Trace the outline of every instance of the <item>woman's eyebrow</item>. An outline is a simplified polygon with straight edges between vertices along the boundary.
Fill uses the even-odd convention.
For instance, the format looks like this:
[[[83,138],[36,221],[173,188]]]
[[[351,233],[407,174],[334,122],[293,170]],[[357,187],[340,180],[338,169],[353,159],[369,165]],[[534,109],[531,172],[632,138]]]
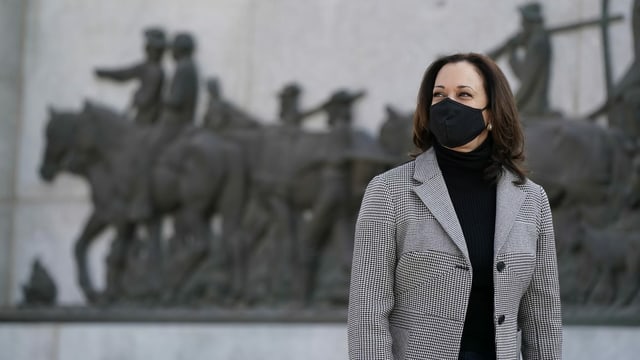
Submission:
[[[464,88],[468,88],[475,91],[476,90],[472,87],[468,85],[458,85],[457,88],[459,89]]]

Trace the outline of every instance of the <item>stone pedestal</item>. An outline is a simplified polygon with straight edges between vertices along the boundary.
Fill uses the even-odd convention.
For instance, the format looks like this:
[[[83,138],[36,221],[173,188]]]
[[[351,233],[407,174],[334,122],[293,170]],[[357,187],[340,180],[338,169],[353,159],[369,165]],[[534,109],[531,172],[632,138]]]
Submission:
[[[0,360],[88,360],[111,359],[142,360],[173,360],[178,359],[201,360],[271,360],[340,360],[348,358],[346,325],[340,324],[213,324],[147,323],[143,324],[101,323],[69,323],[15,324],[1,323],[0,328]],[[563,360],[606,359],[634,359],[640,352],[640,327],[577,327],[569,326],[564,330]]]

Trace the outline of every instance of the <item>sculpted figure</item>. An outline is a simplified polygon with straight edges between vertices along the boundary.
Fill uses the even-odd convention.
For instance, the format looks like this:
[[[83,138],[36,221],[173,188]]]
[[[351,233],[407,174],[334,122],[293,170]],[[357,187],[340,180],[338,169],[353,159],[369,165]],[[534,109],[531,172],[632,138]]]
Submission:
[[[214,78],[207,81],[207,88],[209,95],[209,101],[203,121],[203,126],[220,133],[223,133],[229,130],[248,129],[257,127],[259,123],[257,119],[223,98],[218,79]]]
[[[487,54],[494,59],[503,55],[508,55],[509,63],[513,72],[520,82],[520,86],[515,95],[518,108],[522,115],[543,115],[551,113],[548,100],[548,92],[551,68],[552,50],[549,32],[544,28],[544,19],[542,13],[542,6],[538,3],[530,3],[519,7],[521,17],[522,31],[512,37],[502,46]]]
[[[254,154],[256,160],[251,164],[251,194],[243,222],[243,243],[248,252],[267,254],[260,257],[260,264],[253,263],[247,274],[241,274],[237,283],[239,288],[246,289],[244,296],[249,302],[264,301],[271,303],[291,299],[294,293],[300,294],[299,284],[294,282],[295,272],[299,262],[297,258],[298,251],[297,246],[299,214],[293,209],[297,192],[296,185],[298,168],[306,161],[307,155],[304,151],[315,151],[313,140],[301,128],[303,119],[322,109],[321,105],[305,112],[299,110],[301,87],[293,83],[285,86],[279,94],[279,125],[262,127],[260,136],[254,140],[251,146],[258,149]],[[244,286],[245,280],[255,285]]]
[[[22,304],[28,306],[51,306],[55,304],[57,295],[57,288],[53,279],[46,269],[42,264],[39,259],[35,259],[32,263],[32,268],[30,277],[28,283],[22,285],[22,287],[24,298]]]
[[[135,114],[134,119],[136,123],[146,125],[154,124],[159,116],[161,105],[161,98],[164,79],[164,72],[162,66],[162,57],[166,44],[165,34],[163,30],[158,28],[151,28],[144,31],[145,40],[145,52],[146,56],[145,60],[140,63],[127,67],[115,69],[98,68],[95,72],[98,77],[121,82],[125,81],[136,80],[140,83],[133,96],[131,103],[131,107]]]
[[[599,115],[606,112],[608,116],[609,126],[620,130],[634,142],[638,142],[637,146],[640,146],[640,0],[633,1],[632,16],[632,27],[634,43],[634,59],[628,69],[613,88],[609,98],[600,108],[590,115],[590,118],[594,118]]]
[[[81,113],[51,111],[46,131],[46,145],[40,172],[43,180],[52,181],[59,172],[69,172],[87,180],[91,190],[92,212],[74,245],[74,250],[79,284],[90,303],[105,299],[112,301],[122,298],[127,263],[133,241],[137,239],[136,232],[141,223],[130,218],[126,210],[133,188],[132,184],[138,175],[135,171],[141,137],[145,134],[145,129],[134,126],[117,113],[103,107],[87,103]],[[207,252],[212,241],[210,224],[211,216],[216,213],[221,215],[223,232],[220,236],[221,242],[230,238],[238,226],[244,201],[242,194],[245,188],[241,154],[238,148],[209,131],[194,131],[181,134],[170,146],[163,150],[149,170],[151,208],[155,210],[147,223],[146,247],[149,255],[147,279],[140,286],[152,284],[155,291],[153,299],[158,300],[158,291],[168,284],[180,286]],[[102,294],[94,288],[87,263],[87,251],[96,238],[107,228],[115,228],[115,233],[107,265],[107,293]],[[175,224],[175,239],[189,244],[169,256],[167,268],[163,264],[159,224],[155,221],[164,215],[171,215]],[[215,247],[227,251],[223,243]],[[174,265],[184,264],[179,268]]]
[[[163,110],[158,125],[151,128],[142,140],[140,150],[140,156],[136,167],[140,173],[134,186],[135,191],[128,212],[132,220],[137,221],[146,220],[150,218],[153,212],[150,196],[150,171],[154,165],[158,154],[168,147],[183,131],[193,125],[198,91],[198,78],[196,66],[192,58],[195,47],[194,40],[190,34],[182,33],[175,36],[172,45],[172,53],[176,63],[176,69],[164,102]]]
[[[180,33],[175,36],[172,45],[172,54],[175,61],[175,71],[166,97],[164,100],[164,111],[170,111],[176,116],[178,121],[184,123],[193,123],[198,95],[198,74],[196,65],[192,57],[195,50],[195,41],[190,33]]]
[[[305,288],[304,295],[305,302],[309,302],[314,295],[319,301],[332,303],[342,301],[347,294],[351,255],[352,217],[352,210],[350,202],[352,198],[351,176],[352,124],[352,109],[355,102],[364,96],[364,91],[352,93],[345,90],[337,90],[323,106],[326,112],[329,129],[320,171],[320,186],[316,200],[310,209],[312,216],[306,225],[301,240],[301,259],[303,264],[301,281]],[[333,279],[331,286],[333,291],[328,293],[317,286],[321,277],[328,274],[320,274],[320,260],[332,238],[336,241],[338,250],[331,270],[336,273],[330,275]]]
[[[386,105],[385,110],[387,116],[379,131],[378,140],[383,148],[392,156],[395,164],[399,164],[409,159],[409,154],[414,148],[411,141],[412,133],[412,113],[402,113],[390,105]]]

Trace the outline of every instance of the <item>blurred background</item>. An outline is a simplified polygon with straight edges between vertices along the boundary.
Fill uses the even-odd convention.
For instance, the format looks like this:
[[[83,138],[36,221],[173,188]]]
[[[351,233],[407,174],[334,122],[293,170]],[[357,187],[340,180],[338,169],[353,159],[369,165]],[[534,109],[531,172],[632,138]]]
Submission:
[[[178,32],[191,32],[197,42],[194,56],[200,75],[196,122],[201,122],[207,103],[206,79],[216,77],[224,97],[268,125],[278,119],[278,92],[287,84],[295,81],[302,87],[301,104],[304,109],[322,102],[338,89],[366,90],[366,96],[354,106],[353,127],[376,135],[386,116],[385,107],[389,105],[407,114],[413,110],[421,77],[427,65],[440,55],[471,51],[485,53],[498,47],[521,29],[518,8],[527,1],[498,0],[490,2],[467,0],[307,0],[154,0],[103,1],[57,0],[0,0],[0,239],[0,306],[13,307],[22,300],[21,286],[29,279],[33,259],[38,257],[56,281],[59,305],[84,305],[84,298],[76,282],[72,245],[90,211],[89,188],[84,181],[65,174],[52,185],[43,183],[37,172],[44,149],[44,131],[49,107],[80,110],[86,98],[125,112],[136,83],[118,85],[96,78],[94,68],[130,65],[143,59],[144,29],[155,26],[162,27],[170,38]],[[299,359],[346,359],[346,325],[342,323],[265,324],[229,323],[194,324],[172,323],[46,323],[0,322],[0,359],[174,359]],[[579,122],[608,99],[601,26],[595,25],[553,34],[549,107]],[[607,325],[570,325],[565,330],[565,359],[632,358],[639,350],[640,327]],[[607,5],[610,15],[622,14],[625,18],[609,25],[611,77],[617,82],[634,60],[631,14],[632,0],[616,0]],[[549,28],[602,17],[602,0],[541,1],[545,23]],[[89,255],[93,281],[98,288],[105,285],[104,260],[112,233],[107,233],[92,247]],[[516,91],[520,84],[505,58],[498,61]],[[325,120],[320,113],[304,126],[321,130]],[[164,65],[169,78],[173,71],[173,61],[166,55]],[[596,121],[606,127],[606,115]]]

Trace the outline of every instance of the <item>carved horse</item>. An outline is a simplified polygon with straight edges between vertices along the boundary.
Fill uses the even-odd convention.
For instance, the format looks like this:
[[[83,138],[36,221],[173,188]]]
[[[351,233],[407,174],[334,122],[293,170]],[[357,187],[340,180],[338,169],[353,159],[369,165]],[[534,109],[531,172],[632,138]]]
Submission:
[[[620,210],[624,209],[632,177],[633,149],[626,149],[623,135],[616,131],[600,127],[585,120],[572,120],[557,118],[525,125],[525,130],[527,165],[531,170],[531,178],[541,184],[547,192],[553,207],[579,205],[587,205],[608,204],[610,219],[616,219],[617,212],[610,212],[614,208]]]
[[[351,129],[341,135],[331,132],[310,132],[295,126],[263,126],[252,129],[243,128],[227,130],[224,134],[225,138],[242,145],[250,170],[250,195],[238,237],[234,243],[242,244],[245,256],[233,271],[236,277],[234,283],[238,288],[233,293],[248,303],[289,300],[307,302],[312,294],[319,289],[319,277],[332,277],[318,272],[322,264],[342,274],[332,276],[339,282],[344,277],[347,285],[352,253],[353,224],[366,186],[373,176],[392,166],[395,158],[385,151],[371,135]],[[337,298],[349,292],[340,285],[324,284]],[[335,142],[339,136],[348,136],[344,143]]]
[[[68,172],[86,179],[90,186],[93,209],[75,245],[74,250],[79,284],[88,300],[94,302],[105,298],[94,289],[87,264],[87,252],[90,245],[106,229],[113,226],[116,230],[108,263],[106,296],[117,299],[123,275],[122,265],[140,224],[127,216],[136,177],[140,176],[141,146],[152,129],[139,127],[115,112],[100,106],[87,103],[81,113],[51,111],[46,130],[46,145],[40,172],[42,179],[52,181],[59,172]],[[199,245],[191,248],[205,254],[211,237],[210,220],[214,213],[220,214],[222,219],[223,242],[231,237],[241,218],[245,187],[243,162],[238,148],[207,130],[186,129],[170,145],[160,151],[151,167],[150,188],[153,217],[146,225],[152,242],[151,250],[156,260],[156,289],[164,288],[164,276],[174,275],[173,270],[162,268],[159,218],[170,213],[174,220],[175,235]],[[223,251],[235,252],[222,244]]]

